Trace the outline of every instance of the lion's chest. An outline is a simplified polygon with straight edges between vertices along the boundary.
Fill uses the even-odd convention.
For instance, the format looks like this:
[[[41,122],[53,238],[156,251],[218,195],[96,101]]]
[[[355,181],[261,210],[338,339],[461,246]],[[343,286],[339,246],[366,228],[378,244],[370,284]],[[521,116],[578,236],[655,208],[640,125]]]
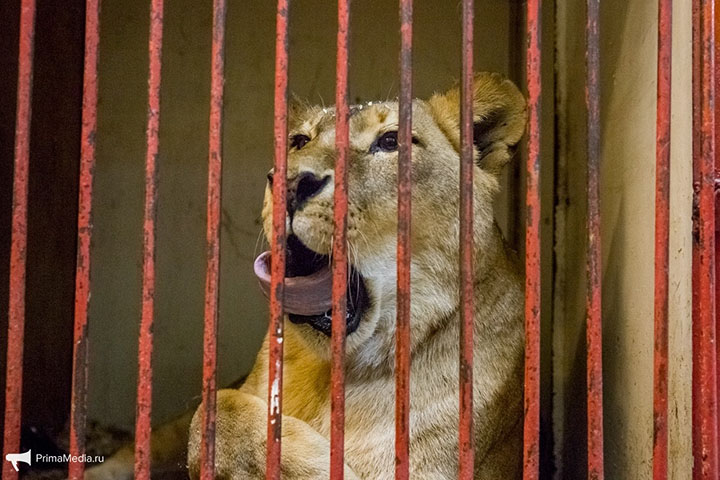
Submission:
[[[395,414],[394,377],[369,382],[349,383],[346,387],[345,436],[345,460],[360,477],[382,480],[394,478],[395,452]],[[411,470],[420,467],[425,472],[430,464],[435,479],[455,478],[455,466],[457,403],[457,397],[452,378],[445,384],[416,381],[411,389]],[[311,418],[303,419],[329,440],[331,421],[329,397],[325,396],[325,400],[313,411],[318,413]]]
[[[346,385],[345,423],[345,461],[361,478],[371,478],[380,480],[393,478],[394,466],[394,388],[392,382],[379,381],[360,385]],[[316,418],[305,420],[326,438],[330,438],[331,415],[329,401],[326,401]]]

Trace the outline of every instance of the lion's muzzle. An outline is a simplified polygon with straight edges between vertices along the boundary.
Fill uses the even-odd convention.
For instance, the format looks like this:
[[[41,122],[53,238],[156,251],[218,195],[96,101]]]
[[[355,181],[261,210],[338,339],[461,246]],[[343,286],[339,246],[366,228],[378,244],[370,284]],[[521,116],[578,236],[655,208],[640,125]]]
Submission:
[[[287,240],[285,282],[283,300],[283,307],[292,322],[298,324],[308,324],[317,330],[329,336],[331,332],[332,305],[332,274],[329,267],[329,257],[315,252],[306,247],[296,236],[291,235]],[[346,332],[350,335],[358,326],[362,315],[369,306],[369,298],[363,278],[350,264],[350,272],[347,289]],[[254,269],[262,291],[269,299],[271,287],[270,282],[271,260],[270,252],[264,252],[255,260]]]

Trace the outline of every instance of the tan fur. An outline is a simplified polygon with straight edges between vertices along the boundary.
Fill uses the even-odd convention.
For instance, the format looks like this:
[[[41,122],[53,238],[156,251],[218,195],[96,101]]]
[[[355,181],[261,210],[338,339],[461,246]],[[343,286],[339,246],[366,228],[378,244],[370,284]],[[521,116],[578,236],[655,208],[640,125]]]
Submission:
[[[457,478],[459,318],[458,202],[459,194],[459,92],[456,88],[413,103],[413,133],[419,144],[413,145],[411,366],[411,478],[436,480]],[[476,74],[474,86],[474,120],[480,124],[474,183],[475,295],[475,352],[474,371],[475,479],[517,479],[521,469],[523,335],[521,279],[493,219],[492,201],[499,188],[497,177],[525,130],[525,100],[515,86],[498,74]],[[349,199],[348,234],[350,261],[364,277],[372,303],[356,331],[347,337],[345,450],[346,478],[372,480],[394,479],[394,383],[397,153],[369,153],[369,147],[380,134],[397,129],[398,107],[394,101],[365,105],[352,115],[350,124]],[[329,339],[308,326],[285,322],[282,439],[282,478],[289,480],[329,478]],[[266,339],[246,382],[239,388],[218,391],[216,462],[218,479],[263,479],[265,469],[268,347]],[[292,101],[289,124],[290,135],[301,133],[313,139],[303,148],[289,152],[289,179],[303,171],[333,176],[335,111]],[[329,254],[332,231],[333,181],[296,213],[291,229],[311,250]],[[199,476],[200,412],[198,408],[189,430],[188,463],[191,479]],[[174,457],[178,451],[178,440],[153,434],[153,460]],[[112,469],[132,474],[132,452],[130,448],[92,478],[123,478],[119,475],[103,475]],[[270,191],[266,190],[263,216],[266,235],[271,231],[272,205]],[[185,415],[172,430],[188,424]]]
[[[413,104],[413,132],[419,143],[413,146],[413,198],[411,430],[411,477],[425,479],[451,479],[457,476],[458,368],[458,263],[459,93],[455,90]],[[348,234],[351,263],[364,275],[372,303],[358,329],[347,338],[345,451],[347,478],[390,479],[394,477],[394,365],[397,153],[369,152],[370,145],[381,133],[397,129],[397,103],[387,102],[365,106],[351,117],[350,129],[349,194],[350,211]],[[525,129],[525,101],[514,85],[497,74],[477,74],[475,81],[475,120],[493,122],[484,130],[475,175],[475,385],[476,479],[516,478],[520,471],[521,456],[523,332],[521,282],[492,217],[492,200],[498,189],[497,174]],[[309,326],[285,322],[282,467],[285,479],[327,478],[329,463],[329,340]],[[218,400],[217,474],[222,478],[264,478],[267,398],[267,339],[248,380],[239,390],[222,390]],[[320,177],[334,174],[334,111],[296,104],[291,108],[290,133],[308,135],[312,140],[299,151],[292,149],[289,154],[289,178],[308,170]],[[332,230],[332,181],[295,216],[291,229],[308,247],[320,253],[329,253]],[[190,431],[189,462],[191,477],[198,477],[200,413],[196,413]],[[263,210],[265,233],[271,232],[272,202],[268,189]]]

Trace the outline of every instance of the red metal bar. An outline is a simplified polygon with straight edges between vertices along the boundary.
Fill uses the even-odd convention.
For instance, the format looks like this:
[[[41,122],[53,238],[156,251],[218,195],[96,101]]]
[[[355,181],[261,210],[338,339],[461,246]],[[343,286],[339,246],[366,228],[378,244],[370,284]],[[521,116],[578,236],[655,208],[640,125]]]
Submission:
[[[212,480],[215,476],[216,389],[218,309],[220,250],[221,185],[222,179],[222,150],[224,74],[224,56],[226,9],[226,0],[213,0],[213,17],[211,75],[211,91],[209,129],[208,186],[207,217],[207,262],[204,319],[203,387],[200,478],[204,480]]]
[[[715,265],[716,273],[720,268],[720,168],[720,109],[715,107],[715,123],[714,127],[715,133],[715,202]],[[720,8],[715,8],[715,17],[714,21],[715,33],[715,67],[714,71],[715,81],[715,93],[720,92]],[[715,305],[716,327],[716,337],[720,329],[720,282],[715,281]],[[716,353],[716,371],[720,362],[720,344],[716,341],[717,352]],[[716,398],[720,403],[720,376],[717,376],[717,385]],[[718,449],[720,450],[720,411],[718,411],[718,417],[717,421],[718,427]],[[718,461],[720,465],[720,451],[718,453]]]
[[[136,414],[134,479],[139,480],[150,480],[151,449],[150,444],[152,396],[152,361],[155,283],[155,244],[156,230],[159,135],[163,18],[163,0],[152,0],[150,16],[148,96],[147,139],[147,147],[145,171],[145,197],[143,237],[142,310],[138,347],[138,381]]]
[[[92,200],[95,160],[95,141],[97,122],[98,71],[99,17],[100,0],[87,0],[86,5],[84,85],[81,142],[81,152],[78,211],[78,237],[76,269],[75,306],[71,402],[70,423],[70,455],[80,457],[85,453],[88,376],[88,312],[90,293],[90,247],[92,235]],[[80,480],[84,478],[84,462],[68,462],[68,477],[72,480]]]
[[[588,190],[588,208],[587,297],[587,390],[588,450],[588,480],[604,479],[603,430],[602,332],[601,297],[601,271],[602,267],[599,198],[600,140],[599,37],[599,0],[587,0],[586,51],[587,72],[586,85],[587,124]]]
[[[540,244],[540,231],[541,213],[539,176],[540,171],[541,107],[541,14],[542,4],[541,0],[529,0],[527,6],[527,33],[528,41],[526,74],[528,87],[529,123],[526,200],[527,210],[526,240],[525,321],[524,437],[523,471],[525,480],[537,480],[539,476],[539,437],[540,375],[540,303],[541,299]]]
[[[411,255],[411,215],[412,189],[411,184],[412,164],[412,40],[413,4],[412,0],[401,0],[399,8],[401,41],[400,64],[399,126],[398,133],[399,146],[398,165],[397,290],[395,373],[396,389],[395,408],[395,479],[402,480],[409,480],[410,408],[410,361]]]
[[[347,183],[348,179],[347,162],[349,151],[348,61],[350,5],[350,0],[338,0],[337,56],[336,63],[336,139],[337,158],[335,166],[334,189],[334,222],[332,266],[332,286],[331,373],[331,424],[330,479],[342,480],[344,476],[344,435],[345,413],[344,361],[346,329],[348,267],[347,250],[347,222],[348,200]]]
[[[275,146],[273,188],[273,224],[271,240],[271,259],[270,321],[268,334],[269,350],[268,393],[268,409],[266,475],[267,480],[279,480],[281,472],[281,434],[282,402],[283,306],[285,268],[287,161],[288,69],[288,40],[289,0],[278,0],[277,7],[276,30],[275,95],[274,100],[274,142]]]
[[[19,453],[20,443],[22,394],[22,379],[25,309],[28,186],[33,64],[35,21],[35,0],[23,0],[21,6],[19,42],[16,126],[11,236],[9,302],[7,349],[5,411],[4,423],[2,479],[14,480],[19,477],[10,462],[4,461],[6,453]]]
[[[715,164],[715,131],[714,24],[714,0],[694,0],[693,5],[693,159],[694,180],[693,293],[693,447],[694,462],[693,479],[718,479],[718,428],[716,359],[717,361],[715,310],[715,260],[713,256],[715,249]]]
[[[460,211],[460,336],[459,387],[460,394],[459,413],[459,480],[471,480],[474,476],[473,394],[473,358],[474,344],[473,337],[474,315],[473,262],[473,184],[474,171],[473,144],[473,38],[474,2],[470,0],[462,0],[462,69],[461,92],[461,119]]]
[[[667,480],[668,460],[668,298],[670,181],[671,97],[672,31],[672,0],[659,0],[658,23],[657,107],[656,125],[656,186],[655,209],[655,281],[654,304],[654,372],[653,423],[653,480]]]

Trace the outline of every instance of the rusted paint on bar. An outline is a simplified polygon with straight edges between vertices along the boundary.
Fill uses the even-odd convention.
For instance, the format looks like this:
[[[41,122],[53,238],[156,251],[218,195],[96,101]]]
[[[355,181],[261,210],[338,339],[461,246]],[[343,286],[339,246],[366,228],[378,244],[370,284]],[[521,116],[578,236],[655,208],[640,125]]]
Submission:
[[[271,259],[270,322],[268,336],[269,349],[267,442],[266,475],[267,480],[279,480],[281,473],[282,368],[283,342],[283,305],[285,266],[286,218],[287,158],[288,74],[288,38],[289,0],[278,0],[277,7],[276,31],[275,86],[274,109],[274,173],[272,185],[273,205],[273,225],[271,239]]]
[[[540,230],[541,217],[540,190],[541,93],[541,18],[542,4],[541,0],[527,0],[527,37],[528,41],[526,74],[527,78],[529,117],[526,202],[527,210],[525,270],[525,366],[524,389],[524,430],[523,479],[528,480],[537,480],[539,476],[539,439],[540,375],[540,303],[541,299]]]
[[[208,186],[207,215],[207,257],[204,318],[204,330],[202,416],[200,478],[204,480],[212,480],[215,476],[216,391],[218,311],[220,252],[220,227],[221,205],[223,109],[224,79],[224,57],[226,10],[226,0],[213,0],[213,16],[211,62],[211,87],[209,131]]]
[[[152,0],[150,16],[148,94],[147,147],[145,171],[145,199],[143,229],[143,258],[141,314],[138,348],[138,382],[136,412],[134,479],[139,480],[149,480],[151,459],[150,437],[151,432],[153,334],[155,283],[155,253],[157,202],[160,101],[163,21],[163,0]]]
[[[586,51],[586,66],[587,70],[586,87],[587,123],[587,158],[588,162],[587,187],[588,192],[587,207],[588,250],[587,255],[587,391],[588,449],[588,480],[600,480],[604,478],[603,432],[602,332],[601,297],[601,272],[602,266],[599,197],[600,143],[600,107],[599,70],[600,66],[599,45],[599,0],[587,0]]]
[[[670,176],[671,79],[672,47],[672,0],[659,0],[658,23],[657,107],[656,122],[656,185],[655,208],[655,255],[654,326],[654,382],[653,413],[653,480],[667,480],[668,464],[668,304]]]
[[[693,237],[693,358],[693,450],[694,460],[693,479],[718,479],[717,366],[715,303],[715,204],[715,126],[714,27],[714,0],[694,0],[693,5],[693,167],[694,174]]]
[[[95,163],[95,141],[97,125],[98,66],[99,20],[100,0],[86,0],[84,77],[82,121],[78,211],[78,223],[73,350],[73,359],[70,425],[70,455],[81,457],[85,452],[88,375],[88,313],[90,293],[90,268],[91,264],[90,249],[92,234],[92,199]],[[72,480],[80,480],[84,478],[85,463],[81,461],[68,463],[68,477]]]
[[[460,195],[460,339],[459,382],[459,480],[471,480],[474,476],[473,393],[473,327],[474,323],[473,262],[473,179],[474,175],[473,140],[473,40],[474,2],[470,0],[462,0],[462,68],[461,91],[461,116],[460,121],[461,137]]]
[[[715,108],[714,128],[715,154],[715,271],[717,272],[720,268],[720,166],[720,108]],[[715,85],[715,93],[720,92],[720,8],[715,7],[715,49],[714,53],[715,65],[714,71]],[[720,283],[716,279],[715,286],[715,305],[716,339],[720,328]],[[720,470],[720,405],[718,405],[717,421],[718,433],[718,467]],[[716,341],[716,372],[720,367],[720,343]],[[717,382],[716,389],[716,401],[720,402],[720,375],[716,375]]]
[[[398,164],[398,214],[397,248],[397,292],[395,374],[395,474],[396,480],[407,480],[409,476],[410,410],[410,355],[411,261],[412,146],[412,62],[413,0],[401,0],[399,6],[401,46],[399,62],[400,74],[399,117],[398,139],[399,143]]]
[[[332,267],[331,390],[330,478],[334,480],[342,480],[344,475],[345,376],[344,371],[344,362],[346,327],[348,269],[347,247],[348,177],[347,167],[349,151],[348,67],[350,0],[338,0],[337,56],[336,61],[336,142],[337,157],[335,165],[334,186],[334,221]]]
[[[2,479],[15,480],[18,476],[11,463],[4,460],[6,454],[19,452],[21,423],[23,357],[25,309],[27,223],[28,184],[33,68],[34,35],[35,31],[35,0],[23,0],[21,6],[19,43],[16,123],[10,258],[8,327],[7,348],[6,380]]]

